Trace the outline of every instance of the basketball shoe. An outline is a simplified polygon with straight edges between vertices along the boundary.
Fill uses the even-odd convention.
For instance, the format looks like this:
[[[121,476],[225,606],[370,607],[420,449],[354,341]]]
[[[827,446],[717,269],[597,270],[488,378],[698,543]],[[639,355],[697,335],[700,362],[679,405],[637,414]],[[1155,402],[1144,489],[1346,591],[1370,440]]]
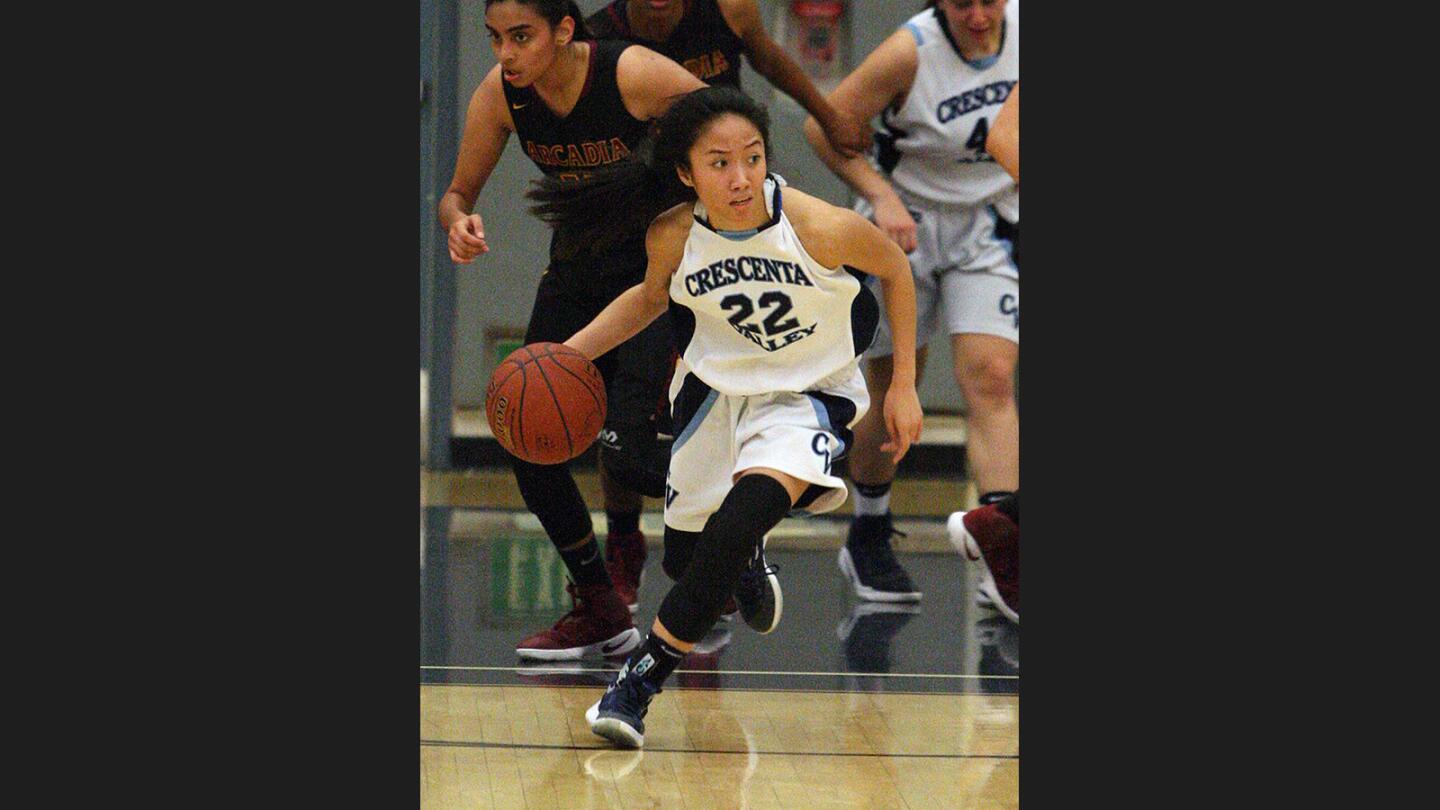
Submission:
[[[627,661],[601,698],[586,711],[586,717],[592,732],[626,748],[641,748],[644,741],[644,719],[653,696],[664,690],[652,685],[642,677],[644,669],[637,672],[631,672],[631,662]],[[636,663],[637,667],[649,668],[650,660],[648,655]]]
[[[980,571],[979,588],[1002,614],[1015,623],[1019,624],[1019,527],[992,504],[972,510],[952,513],[947,520],[947,529],[951,543],[968,560],[979,564]]]
[[[883,515],[861,515],[854,518],[850,525],[845,546],[840,551],[838,558],[839,567],[850,582],[858,598],[868,601],[895,602],[914,602],[922,600],[923,594],[916,588],[908,574],[898,561],[891,545],[891,536],[906,536],[894,528],[892,514],[888,511]]]
[[[641,637],[625,604],[610,586],[601,584],[578,587],[572,582],[567,584],[567,590],[574,601],[574,608],[549,629],[530,636],[517,644],[516,651],[521,658],[544,660],[571,660],[594,654],[612,656],[627,654],[641,643]]]
[[[762,538],[746,568],[741,574],[734,596],[742,616],[748,625],[760,633],[766,634],[774,630],[781,617],[783,605],[782,591],[777,576],[778,566],[767,565],[764,555],[764,545],[767,538]]]
[[[647,557],[646,543],[644,534],[638,530],[630,533],[608,535],[605,544],[605,567],[617,592],[632,614],[638,609],[638,591],[643,581],[644,567]]]

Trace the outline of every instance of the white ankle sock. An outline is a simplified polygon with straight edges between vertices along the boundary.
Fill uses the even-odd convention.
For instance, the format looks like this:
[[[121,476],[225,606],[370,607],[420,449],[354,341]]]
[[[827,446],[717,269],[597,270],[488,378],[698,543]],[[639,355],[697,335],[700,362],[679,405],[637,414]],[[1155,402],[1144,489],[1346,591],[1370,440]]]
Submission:
[[[877,516],[882,516],[889,511],[890,493],[888,489],[883,495],[876,497],[865,496],[857,490],[855,494],[855,505],[854,512],[856,516],[868,515]]]

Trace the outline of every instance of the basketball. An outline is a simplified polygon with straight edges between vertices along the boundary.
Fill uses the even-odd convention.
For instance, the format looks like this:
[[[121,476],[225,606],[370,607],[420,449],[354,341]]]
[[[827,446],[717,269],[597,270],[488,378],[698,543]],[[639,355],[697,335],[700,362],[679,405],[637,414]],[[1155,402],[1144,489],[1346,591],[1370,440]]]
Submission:
[[[507,451],[523,460],[538,464],[558,464],[575,458],[587,450],[598,436],[606,417],[606,393],[603,379],[597,368],[579,351],[559,343],[541,342],[524,346],[513,352],[500,363],[493,374],[487,390],[486,415],[492,434]]]

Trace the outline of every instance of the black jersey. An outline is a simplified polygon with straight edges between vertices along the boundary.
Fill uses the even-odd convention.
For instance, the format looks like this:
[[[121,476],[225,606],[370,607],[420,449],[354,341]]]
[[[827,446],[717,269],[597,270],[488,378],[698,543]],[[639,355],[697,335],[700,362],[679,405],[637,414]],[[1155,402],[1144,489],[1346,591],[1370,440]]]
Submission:
[[[647,132],[648,123],[633,117],[625,107],[617,82],[616,72],[619,56],[632,43],[613,41],[592,42],[584,86],[576,103],[568,115],[560,117],[542,100],[532,87],[517,88],[502,80],[504,92],[521,146],[525,152],[543,172],[562,181],[578,179],[588,174],[587,169],[613,163],[630,154]]]
[[[598,38],[624,40],[642,45],[658,52],[682,65],[707,84],[740,87],[740,71],[743,42],[731,29],[723,17],[715,0],[685,0],[685,11],[678,25],[666,41],[658,42],[642,38],[633,33],[627,17],[628,0],[614,0],[586,19],[587,25]]]
[[[625,106],[617,83],[616,68],[620,54],[632,43],[616,41],[590,41],[590,53],[585,82],[578,100],[568,115],[560,118],[531,87],[517,88],[502,80],[502,85],[521,147],[542,172],[561,181],[577,180],[590,174],[587,170],[619,161],[632,153],[646,134],[649,124],[632,116]],[[624,253],[628,258],[581,257],[575,260],[581,264],[596,263],[604,272],[645,273],[644,230],[605,253]],[[552,268],[557,269],[553,257],[556,241],[551,237]],[[632,266],[638,250],[638,271]]]

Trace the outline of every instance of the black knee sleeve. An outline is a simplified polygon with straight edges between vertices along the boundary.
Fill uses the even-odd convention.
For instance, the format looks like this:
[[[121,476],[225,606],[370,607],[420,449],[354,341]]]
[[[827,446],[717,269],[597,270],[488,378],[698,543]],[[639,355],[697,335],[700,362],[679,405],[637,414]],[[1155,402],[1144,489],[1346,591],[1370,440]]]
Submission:
[[[702,535],[700,532],[686,532],[666,526],[664,536],[664,555],[661,568],[672,581],[677,581],[682,577],[693,558],[695,549]]]
[[[711,515],[695,546],[693,557],[676,584],[667,594],[657,613],[657,620],[680,641],[698,642],[718,619],[727,599],[735,590],[739,577],[766,531],[770,530],[786,516],[792,505],[788,492],[778,481],[762,473],[742,477],[733,487],[717,511]]]
[[[551,465],[537,465],[510,455],[511,466],[523,499],[530,510],[537,516],[549,537],[557,547],[572,545],[593,530],[590,515],[567,464]]]

